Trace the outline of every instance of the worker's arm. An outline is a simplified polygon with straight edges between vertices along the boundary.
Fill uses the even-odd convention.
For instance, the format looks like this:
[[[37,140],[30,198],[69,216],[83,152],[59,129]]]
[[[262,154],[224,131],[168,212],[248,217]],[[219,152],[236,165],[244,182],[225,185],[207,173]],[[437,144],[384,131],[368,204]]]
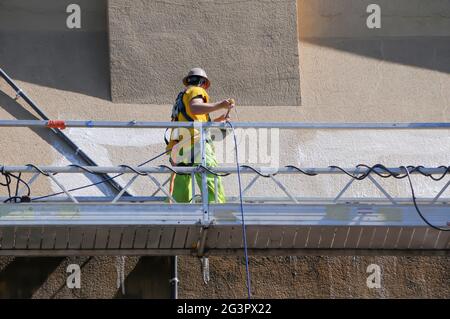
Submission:
[[[226,113],[218,117],[213,120],[215,122],[225,122],[230,120],[229,112]]]
[[[190,105],[190,110],[193,115],[209,114],[210,113],[217,111],[221,109],[225,109],[229,110],[233,108],[234,104],[231,99],[225,100],[219,102],[213,103],[205,103],[203,99],[199,98],[196,98],[191,100]]]

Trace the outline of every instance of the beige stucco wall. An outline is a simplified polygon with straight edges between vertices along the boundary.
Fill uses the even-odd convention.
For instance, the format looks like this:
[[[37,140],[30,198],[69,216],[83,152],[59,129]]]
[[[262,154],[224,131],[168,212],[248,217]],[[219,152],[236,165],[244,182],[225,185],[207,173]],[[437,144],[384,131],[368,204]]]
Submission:
[[[380,2],[387,12],[388,20],[381,31],[370,32],[359,26],[366,11],[352,1],[298,0],[299,51],[302,106],[238,106],[238,121],[290,121],[373,122],[396,121],[407,122],[450,121],[449,35],[442,31],[447,24],[448,1],[428,1],[426,18],[419,3],[403,0]],[[85,19],[85,25],[81,31],[70,31],[64,28],[65,6],[61,4],[48,19],[47,9],[26,11],[25,2],[2,0],[0,4],[0,18],[7,13],[16,19],[0,19],[0,64],[37,103],[53,118],[74,119],[167,121],[170,114],[170,105],[158,105],[115,103],[110,102],[109,62],[105,1],[83,2],[93,16]],[[450,297],[448,286],[449,257],[403,257],[338,257],[316,258],[298,258],[294,264],[281,258],[254,258],[251,264],[255,280],[255,295],[263,297]],[[438,165],[447,163],[450,150],[450,134],[446,131],[355,131],[287,131],[280,134],[281,163],[320,167],[335,164],[350,166],[363,162],[373,164],[379,161],[388,165],[413,164]],[[101,165],[142,162],[163,148],[162,132],[112,130],[87,132],[69,128],[68,133]],[[211,258],[212,280],[208,286],[202,285],[198,262],[195,258],[180,258],[181,297],[244,297],[243,264],[235,258]],[[0,146],[3,150],[0,164],[23,164],[31,162],[43,165],[65,165],[72,160],[67,150],[45,130],[1,129]],[[55,297],[112,297],[116,292],[114,260],[93,258],[83,274],[86,281],[103,278],[82,292],[67,291]],[[0,81],[0,117],[4,119],[33,119],[34,115],[21,100],[12,101],[14,94],[4,82]],[[307,195],[331,195],[343,184],[343,179],[307,179],[287,181],[292,189]],[[368,290],[365,285],[366,267],[373,262],[380,264],[385,275],[383,291]],[[42,288],[63,286],[64,266],[57,266],[42,283]],[[441,184],[419,182],[419,196],[433,196]],[[394,193],[409,197],[406,183],[388,182],[387,188]],[[46,22],[45,30],[39,29],[40,23],[8,28],[15,21],[34,21],[30,17]],[[54,190],[54,186],[42,181],[33,191],[35,196]],[[55,289],[40,288],[33,294],[37,297],[53,297]],[[273,186],[264,181],[255,189],[255,194],[270,190],[275,193]],[[368,185],[362,184],[354,192],[377,195]],[[227,192],[231,194],[236,190],[235,179],[226,179]],[[11,261],[0,257],[3,271]],[[68,181],[69,185],[84,184],[86,180]],[[401,18],[402,28],[394,24],[396,15]],[[359,16],[355,25],[345,22]],[[106,267],[103,275],[99,277],[98,271]]]
[[[217,97],[232,94],[239,100],[241,105],[300,105],[300,94],[296,23],[296,0],[263,1],[257,0],[244,1],[234,0],[224,2],[220,1],[177,0],[168,2],[154,1],[110,0],[108,9],[111,67],[111,93],[113,102],[122,102],[168,104],[173,102],[173,97],[180,88],[180,74],[186,73],[191,67],[200,66],[206,69],[214,84],[211,88],[211,93]]]

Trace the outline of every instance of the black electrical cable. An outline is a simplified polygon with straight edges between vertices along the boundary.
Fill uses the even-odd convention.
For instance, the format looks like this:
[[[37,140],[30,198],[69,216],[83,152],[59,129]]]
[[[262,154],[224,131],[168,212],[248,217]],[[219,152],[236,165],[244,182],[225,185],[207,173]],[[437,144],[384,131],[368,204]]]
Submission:
[[[126,168],[130,169],[130,170],[138,175],[143,176],[148,176],[148,173],[142,172],[141,172],[137,170],[131,166],[124,164],[122,164],[117,167]]]
[[[27,196],[12,196],[3,201],[3,203],[8,203],[14,201],[14,203],[22,203],[27,202],[27,203],[31,202],[31,199]]]
[[[407,177],[407,174],[401,174],[394,172],[381,164],[376,164],[372,166],[369,166],[365,164],[359,164],[355,167],[360,168],[366,168],[365,172],[360,173],[359,172],[360,176],[353,174],[342,168],[338,166],[329,166],[329,168],[336,169],[342,172],[352,178],[358,180],[362,180],[366,178],[373,173],[382,178],[388,178],[392,177],[396,179],[403,179]],[[450,167],[444,166],[439,166],[438,168],[444,169],[443,174],[438,177],[435,177],[431,174],[423,172],[423,166],[406,166],[410,169],[409,173],[417,172],[426,177],[430,178],[435,181],[439,181],[443,179],[446,175],[450,173]],[[379,169],[383,172],[378,172]],[[285,167],[290,167],[289,165]]]
[[[177,172],[177,171],[170,166],[166,165],[159,165],[160,168],[164,168],[167,169],[173,173],[179,175],[190,175],[190,173]]]
[[[425,223],[430,227],[436,230],[441,231],[450,231],[450,228],[444,228],[431,224],[424,216],[420,210],[418,206],[415,194],[415,191],[412,182],[409,169],[406,167],[402,166],[403,167],[400,167],[406,171],[406,175],[408,179],[411,190],[412,197],[415,208],[418,214]]]
[[[22,173],[20,172],[18,176],[18,179],[16,183],[15,193],[15,197],[18,197],[19,183],[19,181],[21,178]]]
[[[50,174],[46,172],[45,172],[37,166],[33,164],[26,164],[25,166],[33,168],[39,172],[41,174],[48,177],[49,175],[50,177]]]
[[[1,172],[5,179],[5,183],[1,183],[0,181],[0,185],[3,186],[7,187],[8,195],[8,197],[11,197],[11,189],[10,191],[11,178],[10,173],[4,172],[4,167],[2,167],[2,171]]]
[[[345,169],[338,166],[329,166],[329,168],[336,169],[342,172],[352,178],[360,181],[366,178],[372,173],[374,173],[383,178],[387,178],[393,176],[391,172],[381,164],[377,164],[371,167],[368,166],[364,164],[360,164],[356,166],[358,168],[363,167],[367,168],[367,171],[363,173],[357,173],[361,175],[360,176],[351,173],[346,170]],[[389,175],[383,175],[382,173],[378,173],[375,169],[380,168],[386,171],[388,171]]]
[[[17,176],[11,173],[6,173],[11,177],[12,177],[17,180],[17,183],[21,183],[26,187],[27,191],[27,196],[29,196],[31,192],[30,186],[29,186],[27,182],[23,180],[20,176]]]
[[[25,201],[23,202],[28,202],[31,191],[30,187],[27,182],[24,181],[21,177],[22,173],[18,173],[20,174],[18,176],[9,172],[5,172],[3,167],[2,167],[1,173],[5,178],[5,183],[0,182],[0,185],[3,186],[7,187],[8,193],[8,198],[2,202],[6,203],[14,200],[15,203]],[[23,196],[18,196],[18,192],[19,186],[20,183],[24,184],[27,190],[27,195]],[[12,179],[13,177],[16,181],[15,193],[13,196],[11,193],[11,189]]]
[[[293,165],[288,165],[284,167],[289,168],[296,170],[305,175],[310,176],[315,176],[319,175],[315,173],[310,173],[303,170]]]
[[[440,166],[437,168],[445,169],[443,174],[439,177],[435,177],[431,175],[433,174],[424,174],[419,168],[419,171],[421,174],[426,176],[429,177],[435,181],[439,181],[443,179],[446,175],[450,173],[450,166],[446,167],[447,166]],[[421,168],[423,168],[422,166]]]
[[[443,179],[450,171],[450,167],[444,166],[438,166],[444,170],[443,174],[438,177],[435,177],[431,174],[426,173],[422,171],[423,166],[402,166],[399,168],[405,170],[406,173],[402,175],[402,174],[395,173],[390,170],[381,164],[377,164],[371,167],[364,164],[360,164],[356,167],[363,167],[367,169],[360,177],[356,176],[337,166],[329,166],[343,172],[347,175],[357,180],[362,180],[369,176],[372,172],[383,178],[387,178],[392,177],[396,179],[402,179],[407,178],[409,182],[410,187],[414,206],[420,218],[430,227],[436,230],[441,231],[450,231],[450,228],[442,228],[434,225],[429,222],[422,213],[418,206],[414,188],[412,182],[410,174],[417,171],[422,175],[430,178],[435,181],[439,181]],[[378,173],[375,169],[380,169],[388,173],[384,176],[382,173]]]
[[[220,177],[225,177],[230,175],[230,173],[219,173],[215,172],[209,168],[205,166],[201,165],[199,165],[198,168],[200,170],[204,170],[210,174]]]
[[[382,178],[388,178],[392,177],[397,178],[399,174],[397,174],[389,170],[388,168],[381,164],[376,164],[371,167],[365,164],[359,164],[355,167],[358,169],[361,168],[365,168],[368,170],[361,176],[365,176],[362,178],[365,178],[371,174],[372,173],[373,173]],[[385,172],[387,174],[383,174],[383,172],[378,172],[380,169]]]
[[[249,165],[242,165],[238,167],[238,174],[241,167],[242,168],[247,168],[251,170],[257,174],[258,175],[265,178],[271,178],[269,177],[273,176],[277,174],[271,174],[273,175],[268,174],[264,174],[259,171],[251,166]],[[234,131],[233,129],[233,134],[235,134]]]

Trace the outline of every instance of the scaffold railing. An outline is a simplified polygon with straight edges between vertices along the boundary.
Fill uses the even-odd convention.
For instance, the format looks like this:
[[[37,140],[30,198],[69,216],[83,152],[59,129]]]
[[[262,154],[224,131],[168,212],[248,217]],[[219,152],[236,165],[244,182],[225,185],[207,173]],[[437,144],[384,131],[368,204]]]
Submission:
[[[325,129],[336,130],[342,129],[349,130],[392,130],[419,129],[446,130],[450,129],[450,123],[446,122],[425,122],[421,123],[411,122],[384,122],[376,123],[370,122],[348,123],[328,123],[324,122],[320,123],[296,122],[236,122],[232,124],[236,128],[267,128],[290,129],[304,129],[321,130]],[[140,128],[144,129],[155,128],[198,128],[196,127],[231,129],[225,123],[213,122],[158,122],[138,121],[134,120],[130,121],[104,121],[82,120],[69,120],[60,122],[64,123],[64,127],[71,128]],[[0,127],[48,127],[52,120],[0,120]]]

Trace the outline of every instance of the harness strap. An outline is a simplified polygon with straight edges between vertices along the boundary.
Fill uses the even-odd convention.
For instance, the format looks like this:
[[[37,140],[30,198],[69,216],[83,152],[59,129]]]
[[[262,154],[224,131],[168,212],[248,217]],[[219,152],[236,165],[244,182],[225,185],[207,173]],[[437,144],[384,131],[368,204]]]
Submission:
[[[173,110],[172,115],[172,121],[176,121],[175,122],[179,121],[179,114],[181,113],[186,120],[190,122],[194,122],[195,121],[192,117],[188,115],[186,108],[184,104],[183,99],[185,92],[186,91],[183,91],[178,94]],[[169,130],[169,128],[167,128],[164,134],[164,140],[167,146],[171,143],[167,137],[167,133]],[[212,141],[209,135],[205,138],[207,143],[212,143]],[[192,152],[191,157],[191,161],[194,162],[194,155]],[[208,113],[208,122],[211,122],[211,119]],[[203,96],[200,95],[196,97],[194,98],[202,98],[203,100]]]

